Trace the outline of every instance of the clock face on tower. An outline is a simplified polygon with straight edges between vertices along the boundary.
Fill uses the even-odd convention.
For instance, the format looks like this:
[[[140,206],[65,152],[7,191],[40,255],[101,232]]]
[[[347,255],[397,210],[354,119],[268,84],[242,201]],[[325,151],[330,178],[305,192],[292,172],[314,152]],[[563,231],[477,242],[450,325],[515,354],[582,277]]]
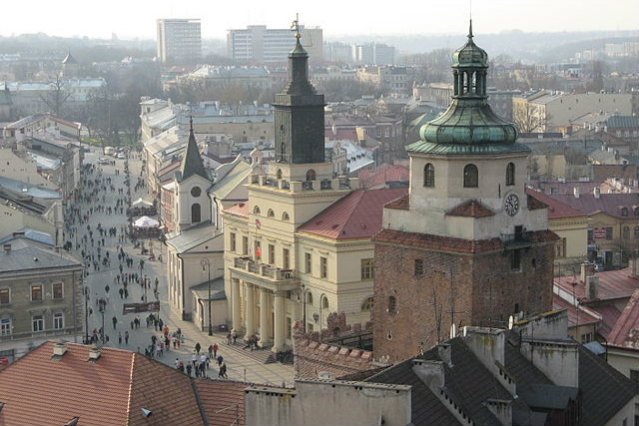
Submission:
[[[519,209],[519,200],[516,194],[510,194],[505,197],[504,202],[504,209],[509,216],[515,216],[517,213]]]

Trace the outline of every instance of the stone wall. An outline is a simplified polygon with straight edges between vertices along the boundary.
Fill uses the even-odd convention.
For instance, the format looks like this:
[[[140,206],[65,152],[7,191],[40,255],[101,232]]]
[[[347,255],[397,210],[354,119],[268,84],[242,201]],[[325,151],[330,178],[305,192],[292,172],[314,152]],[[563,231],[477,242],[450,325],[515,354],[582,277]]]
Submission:
[[[554,250],[552,242],[537,244],[521,250],[521,269],[514,272],[511,267],[513,250],[505,250],[469,253],[456,253],[452,250],[441,251],[377,241],[375,251],[376,272],[374,296],[375,301],[372,313],[375,358],[386,357],[392,362],[400,361],[411,357],[450,337],[450,329],[453,321],[459,331],[463,325],[486,326],[506,326],[510,315],[521,310],[527,315],[552,309],[552,281]],[[416,275],[415,260],[423,261],[422,275]]]

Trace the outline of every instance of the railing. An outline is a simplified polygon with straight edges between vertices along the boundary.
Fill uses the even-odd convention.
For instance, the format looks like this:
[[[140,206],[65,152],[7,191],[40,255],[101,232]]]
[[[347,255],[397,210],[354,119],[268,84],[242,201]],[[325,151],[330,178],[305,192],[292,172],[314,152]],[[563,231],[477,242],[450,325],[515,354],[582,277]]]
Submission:
[[[234,259],[234,268],[241,269],[254,274],[274,280],[286,280],[294,278],[293,270],[289,269],[284,269],[261,263],[246,257],[239,257]]]
[[[530,232],[522,232],[518,233],[511,233],[507,234],[501,233],[501,239],[505,246],[512,248],[525,247],[530,245],[532,241]]]

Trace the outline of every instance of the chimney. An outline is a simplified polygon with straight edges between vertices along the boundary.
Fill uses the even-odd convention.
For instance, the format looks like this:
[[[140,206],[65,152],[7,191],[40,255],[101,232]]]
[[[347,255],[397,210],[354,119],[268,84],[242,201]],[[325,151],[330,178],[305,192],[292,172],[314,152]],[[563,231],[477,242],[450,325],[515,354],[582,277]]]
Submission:
[[[588,262],[584,262],[581,264],[580,277],[580,281],[586,284],[588,276],[592,276],[594,273],[594,266]]]
[[[448,343],[442,343],[437,345],[438,354],[441,360],[448,365],[449,369],[453,367],[451,352],[451,345]]]
[[[63,343],[65,342],[58,342],[54,344],[53,349],[53,356],[57,357],[61,357],[62,356],[66,353],[67,349],[65,344]]]
[[[100,358],[101,354],[101,349],[96,346],[94,346],[89,349],[89,361],[91,361],[95,362]]]
[[[589,300],[593,300],[597,299],[598,295],[599,277],[595,275],[591,275],[586,277],[585,288],[587,296]]]
[[[579,188],[577,187],[573,187],[573,194],[576,199],[579,199],[580,195]]]
[[[593,194],[595,199],[599,199],[600,197],[600,189],[599,187],[595,187],[593,190]]]
[[[3,245],[3,248],[6,255],[9,255],[11,252],[11,244],[7,243]]]

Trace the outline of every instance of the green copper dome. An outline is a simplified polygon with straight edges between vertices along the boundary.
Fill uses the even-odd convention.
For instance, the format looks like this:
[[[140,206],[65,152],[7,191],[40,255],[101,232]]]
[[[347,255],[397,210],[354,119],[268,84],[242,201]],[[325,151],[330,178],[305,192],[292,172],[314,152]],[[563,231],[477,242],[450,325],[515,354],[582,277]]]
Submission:
[[[472,25],[472,19],[470,23],[468,38],[467,43],[453,53],[453,67],[488,67],[488,56],[486,52],[475,44],[473,40]]]
[[[437,118],[423,125],[420,130],[420,140],[406,147],[408,152],[437,154],[442,155],[491,154],[519,152],[530,152],[529,148],[521,144],[516,144],[517,134],[515,126],[496,115],[488,104],[486,91],[487,83],[488,56],[485,51],[474,44],[471,21],[467,43],[453,54],[453,99],[447,110]]]

